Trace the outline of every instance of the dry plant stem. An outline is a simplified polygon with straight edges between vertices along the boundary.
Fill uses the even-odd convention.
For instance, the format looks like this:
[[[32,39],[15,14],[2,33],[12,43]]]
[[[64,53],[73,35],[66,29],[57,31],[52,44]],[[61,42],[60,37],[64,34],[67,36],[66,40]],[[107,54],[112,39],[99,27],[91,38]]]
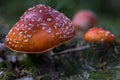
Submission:
[[[83,46],[75,48],[68,49],[63,51],[59,52],[56,54],[54,55],[60,55],[70,52],[80,51],[85,49],[90,48],[90,45],[85,45],[87,46]]]
[[[5,51],[7,48],[5,44],[6,43],[0,43],[0,51]]]
[[[53,54],[53,52],[51,50],[50,53],[52,53],[52,55],[60,55],[70,52],[80,51],[85,49],[90,48],[90,45],[85,45],[87,46],[83,46],[75,48],[68,49],[57,53],[58,54]],[[0,43],[0,51],[5,51],[7,48],[5,44],[4,43]]]

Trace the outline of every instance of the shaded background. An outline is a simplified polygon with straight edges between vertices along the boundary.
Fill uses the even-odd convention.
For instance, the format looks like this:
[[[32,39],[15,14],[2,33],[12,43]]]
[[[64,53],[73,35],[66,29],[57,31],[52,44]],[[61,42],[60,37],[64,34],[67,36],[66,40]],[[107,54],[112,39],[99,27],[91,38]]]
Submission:
[[[63,13],[71,19],[72,19],[72,18],[77,11],[85,9],[89,9],[96,13],[99,23],[98,25],[102,27],[106,28],[111,31],[117,36],[119,36],[120,35],[119,30],[120,32],[120,7],[119,3],[120,5],[120,0],[0,0],[0,21],[1,25],[7,24],[8,26],[8,30],[17,22],[15,21],[18,21],[20,17],[24,12],[24,11],[33,6],[37,4],[39,4],[43,3]],[[7,33],[9,31],[4,31]]]

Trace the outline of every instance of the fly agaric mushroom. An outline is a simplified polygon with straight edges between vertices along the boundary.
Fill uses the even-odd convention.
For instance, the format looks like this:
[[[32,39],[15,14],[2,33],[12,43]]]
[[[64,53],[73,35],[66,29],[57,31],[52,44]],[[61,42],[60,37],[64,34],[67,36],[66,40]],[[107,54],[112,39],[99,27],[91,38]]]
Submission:
[[[75,34],[73,25],[72,24],[70,20],[65,16],[61,13],[47,6],[40,4],[28,9],[21,17],[19,21],[15,24],[8,34],[7,33],[5,44],[6,42],[7,47],[13,50],[18,52],[33,53],[41,53],[49,50],[67,41],[68,41],[73,38],[74,34]]]
[[[97,21],[96,16],[92,11],[88,10],[82,10],[78,12],[74,15],[74,16],[72,21],[74,26],[76,29],[80,29],[85,30],[97,24]]]
[[[103,42],[106,43],[114,43],[116,40],[114,35],[110,32],[101,28],[95,27],[90,29],[85,33],[84,38],[84,39],[86,42],[95,43]]]

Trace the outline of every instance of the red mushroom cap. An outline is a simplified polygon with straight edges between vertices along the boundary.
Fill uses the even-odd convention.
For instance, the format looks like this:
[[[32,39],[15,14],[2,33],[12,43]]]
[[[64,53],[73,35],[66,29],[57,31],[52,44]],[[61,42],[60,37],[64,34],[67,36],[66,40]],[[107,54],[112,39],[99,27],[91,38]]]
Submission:
[[[116,42],[115,36],[110,32],[101,28],[95,27],[90,29],[85,33],[84,38],[84,39],[86,42],[95,43],[103,42],[108,43],[112,43]]]
[[[91,11],[89,10],[82,10],[78,12],[74,15],[74,16],[72,21],[75,28],[83,29],[87,29],[93,26],[94,25],[98,24],[97,23],[96,15]]]
[[[26,11],[25,12],[21,17],[19,21],[15,24],[6,37],[6,39],[5,44],[6,42],[7,47],[13,50],[18,52],[33,53],[41,53],[49,50],[50,49],[55,47],[69,40],[74,37],[75,31],[74,33],[74,28],[70,20],[65,16],[61,13],[47,6],[40,4],[41,5],[37,5],[31,8]]]

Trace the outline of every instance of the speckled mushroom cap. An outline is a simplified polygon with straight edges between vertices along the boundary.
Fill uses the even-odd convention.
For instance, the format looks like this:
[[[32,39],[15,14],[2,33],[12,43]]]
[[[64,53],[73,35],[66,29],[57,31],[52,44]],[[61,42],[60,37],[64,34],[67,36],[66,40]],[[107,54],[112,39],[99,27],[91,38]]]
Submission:
[[[47,6],[40,4],[28,9],[21,17],[19,21],[15,24],[6,37],[6,42],[7,47],[13,50],[18,52],[33,53],[41,53],[50,50],[50,49],[55,47],[73,38],[74,34],[75,34],[73,26],[70,20],[65,16],[61,13]]]
[[[96,25],[98,23],[95,13],[89,10],[81,10],[77,12],[74,16],[72,21],[75,28],[84,29],[82,30],[86,29],[85,30],[93,26],[94,25]]]
[[[115,36],[109,31],[103,29],[98,27],[95,27],[90,29],[85,33],[84,38],[84,40],[87,42],[92,43],[96,43],[103,42],[108,43],[112,43],[116,42]]]

